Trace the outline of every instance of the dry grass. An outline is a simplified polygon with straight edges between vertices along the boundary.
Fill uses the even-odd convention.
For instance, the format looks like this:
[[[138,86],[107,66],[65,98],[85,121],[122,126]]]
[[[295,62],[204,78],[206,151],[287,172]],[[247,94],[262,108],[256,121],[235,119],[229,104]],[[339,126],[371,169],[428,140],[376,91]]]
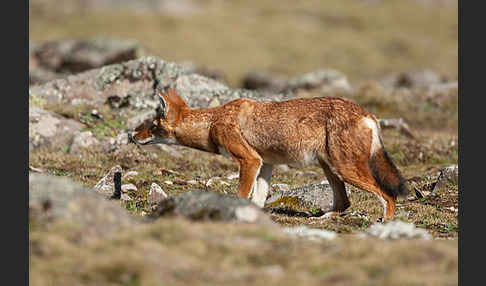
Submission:
[[[39,9],[35,1],[31,1],[29,23],[29,40],[36,41],[70,38],[83,39],[98,36],[105,36],[136,40],[152,54],[171,61],[190,60],[203,65],[220,69],[227,75],[231,86],[238,86],[244,74],[251,69],[264,70],[290,75],[295,75],[325,67],[334,68],[343,72],[354,81],[373,78],[394,72],[422,69],[432,69],[452,79],[457,79],[458,69],[458,26],[457,3],[446,5],[424,5],[416,1],[388,0],[376,5],[354,0],[327,1],[313,0],[304,2],[300,1],[284,0],[277,2],[268,0],[248,1],[235,1],[210,0],[202,2],[203,9],[199,13],[186,16],[127,11],[122,9],[96,12],[80,8],[65,13],[61,10],[69,1],[60,6],[55,0],[48,8]]]
[[[290,238],[279,230],[255,225],[214,223],[193,223],[179,219],[160,219],[153,223],[122,232],[107,240],[82,244],[66,235],[73,226],[57,222],[48,233],[32,232],[30,241],[32,256],[30,271],[31,285],[50,285],[54,283],[61,285],[251,285],[384,285],[457,285],[457,241],[435,241],[405,240],[393,242],[347,236],[331,241],[314,242],[303,239]]]

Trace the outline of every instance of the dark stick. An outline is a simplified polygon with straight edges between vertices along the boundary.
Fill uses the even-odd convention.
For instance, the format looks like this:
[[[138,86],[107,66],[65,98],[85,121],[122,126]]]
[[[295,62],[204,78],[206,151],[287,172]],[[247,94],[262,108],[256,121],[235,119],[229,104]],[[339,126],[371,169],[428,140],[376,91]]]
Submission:
[[[109,198],[114,199],[120,199],[121,197],[121,172],[115,172],[114,177],[114,192],[112,196]]]

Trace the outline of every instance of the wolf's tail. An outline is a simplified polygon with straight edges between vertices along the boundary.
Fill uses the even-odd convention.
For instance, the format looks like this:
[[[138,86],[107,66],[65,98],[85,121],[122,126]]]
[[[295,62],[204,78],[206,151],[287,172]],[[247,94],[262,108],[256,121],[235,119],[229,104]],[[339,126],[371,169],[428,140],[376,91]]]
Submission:
[[[392,161],[381,143],[381,148],[374,153],[371,157],[369,163],[370,168],[373,176],[377,182],[380,187],[390,196],[394,198],[401,196],[405,196],[409,193],[408,186],[406,181],[401,174]]]

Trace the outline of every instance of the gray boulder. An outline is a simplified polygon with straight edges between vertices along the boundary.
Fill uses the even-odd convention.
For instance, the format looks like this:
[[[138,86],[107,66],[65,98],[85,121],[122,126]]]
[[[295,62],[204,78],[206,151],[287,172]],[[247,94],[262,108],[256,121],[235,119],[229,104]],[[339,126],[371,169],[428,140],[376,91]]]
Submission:
[[[29,71],[31,83],[38,84],[57,78],[63,77],[69,74],[77,73],[107,65],[135,59],[142,49],[136,42],[123,40],[99,38],[84,40],[62,40],[48,41],[29,45]]]
[[[259,208],[248,200],[243,198],[240,198],[235,195],[226,195],[198,190],[193,190],[181,194],[169,197],[158,204],[151,216],[154,219],[163,216],[173,215],[185,217],[192,220],[205,220],[228,221],[240,222],[257,223],[273,225],[271,219]]]
[[[140,223],[141,221],[132,216],[116,202],[103,199],[103,197],[76,183],[66,178],[51,176],[35,173],[29,173],[29,222],[33,224],[37,227],[44,227],[58,221],[63,221],[76,228],[76,233],[73,233],[77,241],[90,241],[109,236],[123,229],[126,229]]]
[[[223,104],[235,99],[245,97],[257,100],[281,100],[294,97],[293,93],[279,94],[268,94],[247,90],[231,89],[216,81],[196,74],[189,69],[175,63],[166,61],[153,57],[143,57],[138,59],[102,67],[48,82],[42,85],[31,87],[30,93],[42,98],[49,104],[59,103],[68,104],[75,102],[83,102],[93,104],[105,104],[118,97],[118,102],[125,101],[130,108],[145,111],[154,109],[161,103],[154,95],[154,82],[160,87],[171,85],[179,92],[192,108],[202,108]]]
[[[44,146],[56,149],[63,149],[68,147],[72,144],[74,135],[80,131],[84,126],[84,125],[74,120],[65,118],[55,113],[43,110],[43,109],[33,107],[29,109],[29,152],[33,151],[38,148]]]
[[[298,213],[305,213],[309,215],[319,216],[332,210],[334,202],[334,197],[333,192],[329,184],[314,184],[305,186],[289,190],[285,188],[272,188],[265,203],[265,207],[274,211],[280,211]]]

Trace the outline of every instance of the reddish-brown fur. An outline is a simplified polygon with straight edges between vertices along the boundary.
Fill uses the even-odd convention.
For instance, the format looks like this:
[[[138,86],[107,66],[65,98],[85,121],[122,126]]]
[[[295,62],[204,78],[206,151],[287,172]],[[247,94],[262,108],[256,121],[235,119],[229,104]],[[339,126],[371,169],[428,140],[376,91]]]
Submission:
[[[388,157],[381,142],[378,132],[379,128],[375,117],[356,104],[343,98],[321,97],[306,99],[295,99],[279,102],[259,102],[248,99],[238,99],[218,107],[206,109],[191,109],[175,91],[169,89],[167,94],[159,93],[166,106],[166,116],[157,116],[149,127],[139,129],[134,137],[137,141],[149,139],[151,143],[175,143],[218,154],[224,151],[239,165],[240,173],[239,196],[247,198],[251,197],[258,205],[262,206],[271,175],[272,164],[305,164],[315,161],[319,162],[334,191],[335,197],[335,206],[331,216],[344,211],[350,204],[345,191],[344,182],[373,193],[384,200],[385,218],[393,217],[396,197],[406,192],[406,185],[399,172]],[[373,136],[380,139],[377,143]],[[371,155],[372,147],[376,150]]]

